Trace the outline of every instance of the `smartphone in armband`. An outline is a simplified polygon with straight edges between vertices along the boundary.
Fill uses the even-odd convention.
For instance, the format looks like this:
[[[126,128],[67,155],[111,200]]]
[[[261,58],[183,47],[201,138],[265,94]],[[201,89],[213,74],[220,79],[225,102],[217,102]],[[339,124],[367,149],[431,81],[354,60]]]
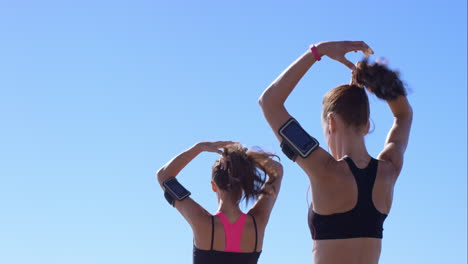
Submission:
[[[289,119],[279,130],[279,134],[283,139],[282,145],[287,144],[290,150],[294,151],[298,155],[304,158],[308,157],[319,145],[318,141],[307,133],[294,118]]]
[[[178,182],[176,178],[172,178],[163,182],[163,186],[164,186],[167,193],[174,199],[180,201],[186,198],[186,197],[190,196],[191,193],[184,187]]]

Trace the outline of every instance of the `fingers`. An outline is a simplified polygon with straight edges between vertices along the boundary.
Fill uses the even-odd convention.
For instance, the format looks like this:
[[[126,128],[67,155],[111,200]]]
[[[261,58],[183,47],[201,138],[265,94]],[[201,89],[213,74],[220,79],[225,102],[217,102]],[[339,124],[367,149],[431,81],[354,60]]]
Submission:
[[[352,47],[350,48],[354,51],[361,50],[364,54],[365,56],[369,56],[375,53],[374,52],[364,41],[353,41],[351,45]]]
[[[362,51],[367,58],[369,56],[375,53],[374,52],[364,41],[351,41],[346,43],[348,52],[352,51],[356,52],[358,51]],[[343,56],[342,57],[337,59],[338,61],[342,63],[346,66],[353,71],[356,69],[356,68],[355,64],[354,64],[348,60]]]
[[[220,159],[220,166],[221,170],[225,170],[226,164],[224,157],[223,157],[221,158]]]
[[[223,171],[224,170],[228,169],[228,164],[227,164],[229,160],[229,158],[225,156],[222,156],[220,159],[220,167]]]
[[[374,52],[369,46],[364,52],[363,50],[364,55],[367,57],[375,53]]]
[[[223,155],[223,151],[220,150],[216,148],[215,147],[214,152],[215,152],[221,155]]]
[[[227,141],[214,141],[216,142],[212,142],[215,147],[220,148],[233,144],[237,143],[239,142]]]
[[[212,146],[207,146],[205,147],[205,151],[210,152],[219,153],[217,154],[223,155],[224,152],[217,147],[218,146],[210,145]]]
[[[233,144],[237,143],[239,142],[227,141],[205,141],[207,142],[203,142],[199,143],[200,146],[202,151],[217,153],[221,155],[223,155],[224,151],[223,150],[219,150]]]
[[[217,153],[221,155],[225,152],[224,151],[219,149],[224,148],[232,144],[234,144],[237,142],[229,141],[213,141],[211,142],[207,142],[206,145],[206,151],[213,152]]]
[[[342,63],[353,71],[354,70],[356,69],[356,66],[351,62],[344,57],[342,57],[342,58],[338,60],[338,61]]]

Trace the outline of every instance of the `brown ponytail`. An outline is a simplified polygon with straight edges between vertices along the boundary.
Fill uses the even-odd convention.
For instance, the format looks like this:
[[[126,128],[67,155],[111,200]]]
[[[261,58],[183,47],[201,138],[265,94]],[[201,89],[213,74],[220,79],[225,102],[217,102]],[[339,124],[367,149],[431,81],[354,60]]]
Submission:
[[[402,95],[405,96],[407,95],[406,89],[402,81],[400,80],[398,72],[390,70],[386,65],[377,63],[369,64],[367,59],[365,59],[358,63],[356,70],[353,71],[352,78],[352,83],[360,87],[365,87],[370,92],[375,94],[379,98],[386,100],[393,100]]]
[[[233,197],[239,201],[243,199],[248,203],[251,200],[255,200],[262,194],[269,194],[262,188],[265,183],[271,184],[276,178],[268,176],[265,169],[259,161],[262,159],[270,158],[276,155],[263,152],[247,152],[243,146],[239,144],[234,144],[225,149],[223,156],[223,158],[227,158],[227,169],[221,169],[219,158],[214,164],[212,170],[212,179],[220,189],[231,192]]]

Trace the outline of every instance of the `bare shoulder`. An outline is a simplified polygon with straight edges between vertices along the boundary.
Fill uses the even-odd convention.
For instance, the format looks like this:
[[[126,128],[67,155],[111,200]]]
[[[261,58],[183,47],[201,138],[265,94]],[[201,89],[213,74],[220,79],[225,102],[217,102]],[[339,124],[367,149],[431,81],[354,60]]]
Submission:
[[[349,172],[349,169],[345,160],[335,160],[331,155],[324,160],[322,169],[314,175],[308,175],[312,183],[312,177],[316,183],[327,184],[336,182]]]
[[[175,206],[176,208],[183,216],[191,226],[194,231],[201,229],[204,229],[211,220],[211,214],[204,208],[191,198],[189,197],[181,201],[176,201]]]
[[[311,182],[320,182],[325,181],[329,179],[334,175],[339,174],[340,170],[340,162],[336,160],[327,152],[323,149],[319,147],[310,156],[305,159],[299,157],[296,162],[304,171],[308,176]]]
[[[194,237],[194,243],[197,248],[205,250],[209,250],[210,248],[211,239],[211,235],[215,226],[219,226],[220,224],[220,220],[215,217],[207,212],[204,214],[203,219],[200,219],[196,224],[192,225],[192,229]]]

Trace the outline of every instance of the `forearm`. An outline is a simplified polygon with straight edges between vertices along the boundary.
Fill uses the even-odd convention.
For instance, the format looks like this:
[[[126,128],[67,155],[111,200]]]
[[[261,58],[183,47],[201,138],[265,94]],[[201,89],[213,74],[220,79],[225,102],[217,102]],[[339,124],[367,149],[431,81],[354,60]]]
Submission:
[[[177,176],[179,172],[199,154],[202,152],[199,146],[199,144],[195,144],[195,145],[181,153],[175,157],[158,170],[157,175],[158,182],[162,186],[163,182],[170,178]]]
[[[272,106],[283,105],[289,95],[300,80],[314,63],[316,60],[311,52],[307,51],[294,62],[282,73],[276,78],[273,82],[263,93],[260,98],[259,102],[262,107],[263,108]]]

